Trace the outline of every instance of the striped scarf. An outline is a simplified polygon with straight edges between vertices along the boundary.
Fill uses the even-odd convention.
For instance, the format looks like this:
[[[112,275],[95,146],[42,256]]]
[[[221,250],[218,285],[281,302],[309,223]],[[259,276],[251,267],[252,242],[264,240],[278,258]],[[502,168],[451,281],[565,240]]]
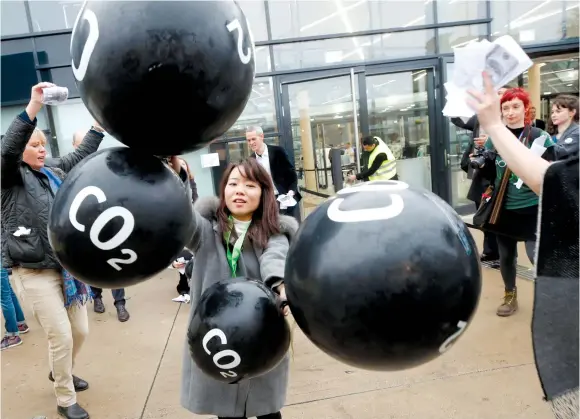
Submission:
[[[63,268],[62,271],[62,275],[64,288],[65,306],[67,308],[74,304],[81,306],[92,299],[93,296],[91,288],[87,285],[73,277],[68,271]],[[61,179],[56,176],[49,170],[43,167],[39,170],[47,176],[51,188],[55,196],[62,183]]]

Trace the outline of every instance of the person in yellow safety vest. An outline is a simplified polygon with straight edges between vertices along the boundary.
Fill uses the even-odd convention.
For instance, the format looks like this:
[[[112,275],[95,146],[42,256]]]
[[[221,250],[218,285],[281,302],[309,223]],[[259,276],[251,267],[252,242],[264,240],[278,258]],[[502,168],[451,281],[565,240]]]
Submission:
[[[398,180],[396,168],[396,160],[392,152],[383,140],[375,136],[368,136],[363,138],[362,145],[365,151],[370,152],[367,169],[355,175],[348,175],[348,181],[363,180],[367,180],[371,181],[378,180]]]

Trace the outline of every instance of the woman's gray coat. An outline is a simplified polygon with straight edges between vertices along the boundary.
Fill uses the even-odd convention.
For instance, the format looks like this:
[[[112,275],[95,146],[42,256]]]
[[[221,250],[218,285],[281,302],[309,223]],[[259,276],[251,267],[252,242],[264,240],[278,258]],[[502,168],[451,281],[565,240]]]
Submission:
[[[228,384],[217,381],[203,373],[192,361],[186,339],[183,361],[181,403],[185,408],[196,414],[211,414],[224,417],[248,417],[265,415],[279,411],[284,406],[288,381],[289,365],[288,356],[273,370],[262,376],[235,384]],[[194,207],[195,230],[192,240],[188,248],[194,252],[195,258],[190,287],[191,304],[189,322],[204,290],[220,280],[231,277],[222,238],[218,232],[216,213],[220,201],[214,197],[198,199]],[[284,277],[285,262],[290,240],[298,229],[298,223],[293,217],[280,216],[281,234],[271,237],[265,249],[256,247],[246,238],[242,250],[242,255],[238,263],[238,275],[261,280],[271,286],[277,285],[272,282]]]

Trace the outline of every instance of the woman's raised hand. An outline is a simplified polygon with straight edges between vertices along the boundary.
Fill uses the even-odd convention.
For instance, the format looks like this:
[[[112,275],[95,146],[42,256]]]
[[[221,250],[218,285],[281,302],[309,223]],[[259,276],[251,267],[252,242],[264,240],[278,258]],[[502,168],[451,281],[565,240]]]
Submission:
[[[468,93],[473,97],[465,99],[467,103],[477,114],[479,123],[486,132],[490,132],[491,128],[496,125],[500,125],[503,126],[501,114],[500,99],[493,86],[493,83],[490,76],[484,70],[483,77],[484,91],[468,90]]]

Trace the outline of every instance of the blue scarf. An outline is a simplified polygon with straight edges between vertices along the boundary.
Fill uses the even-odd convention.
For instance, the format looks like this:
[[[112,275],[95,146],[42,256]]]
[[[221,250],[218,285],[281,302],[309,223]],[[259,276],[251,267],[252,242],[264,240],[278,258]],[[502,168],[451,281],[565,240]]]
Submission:
[[[91,300],[93,296],[91,288],[82,282],[73,277],[70,273],[63,268],[62,271],[64,287],[65,307],[67,308],[74,304],[82,306],[88,301]],[[61,179],[56,176],[49,170],[43,167],[39,170],[47,176],[51,189],[55,195],[62,183]]]

